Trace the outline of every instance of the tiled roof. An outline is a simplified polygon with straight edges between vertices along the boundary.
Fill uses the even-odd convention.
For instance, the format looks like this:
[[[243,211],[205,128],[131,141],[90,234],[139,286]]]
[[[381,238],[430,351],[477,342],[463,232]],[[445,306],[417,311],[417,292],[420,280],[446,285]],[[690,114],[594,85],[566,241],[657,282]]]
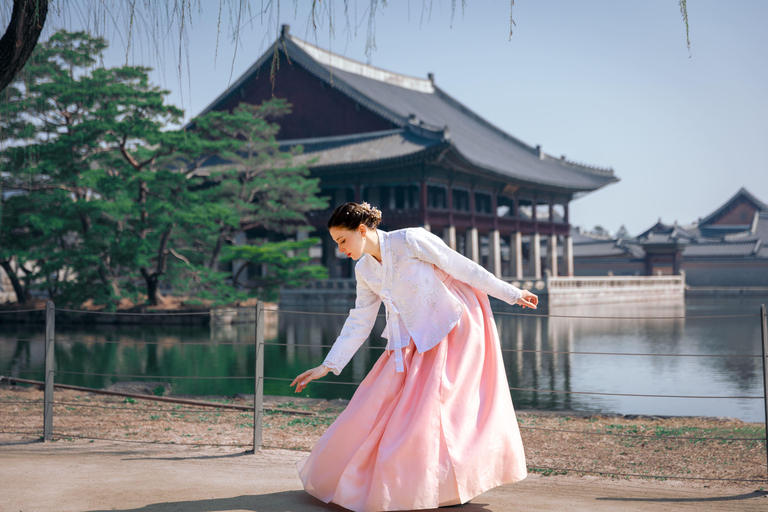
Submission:
[[[764,213],[758,213],[757,223],[754,229],[754,234],[755,238],[762,240],[763,244],[768,247],[768,212]]]
[[[740,197],[743,197],[755,205],[759,211],[768,213],[768,205],[758,199],[743,187],[741,189],[716,210],[702,219],[699,223],[701,225],[706,225],[713,221],[721,214],[726,212],[732,203]]]
[[[574,257],[584,258],[587,257],[602,257],[628,255],[631,256],[626,248],[620,247],[613,241],[605,241],[603,242],[598,242],[578,244],[574,244],[573,249],[574,253]]]
[[[719,243],[712,243],[692,244],[686,247],[683,252],[683,257],[740,257],[751,256],[755,254],[756,242],[741,242],[731,243],[721,242]]]
[[[406,76],[375,68],[332,53],[291,36],[284,26],[283,36],[279,41],[279,51],[287,54],[291,64],[300,66],[351,99],[400,128],[404,128],[411,124],[426,130],[442,133],[452,149],[451,157],[483,170],[530,185],[547,186],[569,193],[593,191],[618,180],[611,169],[602,169],[552,157],[504,132],[483,119],[434,85],[433,81]],[[258,73],[275,54],[271,48],[263,55],[221,95],[201,113],[214,109]]]
[[[407,118],[412,115],[419,121],[435,127],[447,127],[450,132],[450,138],[456,149],[467,161],[482,168],[523,181],[550,185],[569,189],[594,190],[617,180],[611,170],[600,170],[551,158],[542,159],[537,150],[510,136],[481,118],[437,87],[430,93],[409,89],[338,69],[333,69],[335,80],[341,80],[401,116]]]
[[[426,151],[441,147],[445,144],[438,138],[428,138],[419,135],[406,128],[346,136],[284,141],[280,141],[282,148],[302,146],[304,150],[302,155],[294,158],[294,162],[308,164],[313,168],[386,161],[394,159],[412,157]]]

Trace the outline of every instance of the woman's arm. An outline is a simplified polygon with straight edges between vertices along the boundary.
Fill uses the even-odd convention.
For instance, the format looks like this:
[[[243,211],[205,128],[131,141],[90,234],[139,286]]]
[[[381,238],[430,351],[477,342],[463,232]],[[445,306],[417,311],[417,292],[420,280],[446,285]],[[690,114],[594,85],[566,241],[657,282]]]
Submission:
[[[370,334],[380,307],[381,299],[358,275],[357,279],[355,308],[351,310],[337,339],[322,365],[306,371],[294,379],[290,386],[296,385],[295,393],[302,391],[310,381],[323,377],[331,371],[338,375]]]
[[[421,228],[406,230],[406,242],[414,255],[418,258],[436,266],[455,278],[510,304],[516,304],[526,307],[536,308],[538,298],[532,293],[526,290],[521,290],[497,278],[481,266],[448,247],[441,238]]]

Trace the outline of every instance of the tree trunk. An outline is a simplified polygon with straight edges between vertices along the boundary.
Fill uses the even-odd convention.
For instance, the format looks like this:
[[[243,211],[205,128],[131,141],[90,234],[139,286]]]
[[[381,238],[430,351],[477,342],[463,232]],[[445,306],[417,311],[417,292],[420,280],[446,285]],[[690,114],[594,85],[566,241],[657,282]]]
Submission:
[[[145,279],[148,303],[151,305],[156,306],[162,302],[159,294],[159,273],[155,271],[150,272],[146,268],[142,267],[140,270],[142,275]]]
[[[161,275],[166,271],[168,254],[167,245],[174,225],[170,225],[162,235],[158,249],[156,270],[150,271],[143,267],[139,269],[145,280],[147,288],[147,296],[149,304],[155,306],[162,303],[162,299],[159,293],[159,280]]]
[[[14,289],[14,291],[17,297],[17,303],[22,304],[28,302],[30,298],[25,287],[23,286],[16,273],[13,269],[10,263],[11,259],[0,260],[0,265],[4,269],[10,280]]]
[[[49,0],[14,0],[10,22],[3,36],[0,40],[0,91],[6,88],[14,79],[18,73],[23,67],[35,48],[45,22],[49,6]]]
[[[209,261],[208,268],[214,270],[214,271],[218,270],[219,258],[226,238],[230,235],[231,229],[228,225],[225,227],[220,227],[218,238]]]

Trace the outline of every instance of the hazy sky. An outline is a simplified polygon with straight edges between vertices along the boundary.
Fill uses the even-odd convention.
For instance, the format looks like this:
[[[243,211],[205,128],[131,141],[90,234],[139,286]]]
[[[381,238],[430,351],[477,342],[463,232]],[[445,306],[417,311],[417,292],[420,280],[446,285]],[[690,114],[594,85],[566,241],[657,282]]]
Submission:
[[[618,1],[614,0],[516,0],[513,15],[517,26],[509,39],[510,0],[469,1],[463,10],[459,0],[452,22],[450,0],[428,1],[390,0],[376,18],[375,49],[369,62],[378,67],[422,78],[434,72],[438,86],[498,127],[531,145],[541,144],[544,152],[579,162],[613,168],[621,181],[571,203],[571,223],[588,229],[599,224],[614,232],[623,224],[634,235],[661,220],[686,224],[715,210],[742,186],[768,203],[768,103],[768,2],[762,0],[702,1],[688,2],[691,48],[690,59],[677,0]],[[244,72],[274,41],[278,23],[290,23],[292,35],[366,63],[367,0],[349,0],[350,16],[359,20],[348,30],[342,13],[343,0],[334,0],[339,14],[332,38],[326,21],[307,32],[308,12],[299,6],[310,2],[282,0],[280,18],[243,24],[239,48],[231,42],[228,14],[224,14],[217,48],[218,2],[202,2],[201,14],[194,10],[188,36],[189,69],[183,56],[181,76],[178,70],[178,50],[169,46],[163,53],[164,66],[140,44],[134,44],[128,62],[157,67],[152,79],[172,92],[168,100],[185,108],[189,117],[197,114]],[[125,62],[125,45],[115,40],[104,64],[115,65]]]

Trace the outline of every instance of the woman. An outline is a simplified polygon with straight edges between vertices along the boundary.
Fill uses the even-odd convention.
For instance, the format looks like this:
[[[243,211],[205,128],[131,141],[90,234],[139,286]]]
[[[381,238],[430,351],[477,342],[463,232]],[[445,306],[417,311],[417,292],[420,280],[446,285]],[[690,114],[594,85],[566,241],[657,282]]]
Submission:
[[[332,370],[337,376],[370,333],[381,303],[385,302],[387,349],[358,388],[347,407],[316,444],[310,456],[297,464],[306,491],[326,503],[332,502],[357,512],[424,509],[463,503],[493,487],[523,479],[526,475],[524,453],[503,365],[498,337],[487,293],[512,304],[536,308],[538,297],[499,280],[477,264],[448,248],[440,238],[421,228],[411,228],[388,233],[377,229],[382,213],[367,204],[347,203],[335,209],[327,225],[341,252],[356,260],[357,298],[337,340],[322,365],[300,374],[291,384],[297,393]]]

